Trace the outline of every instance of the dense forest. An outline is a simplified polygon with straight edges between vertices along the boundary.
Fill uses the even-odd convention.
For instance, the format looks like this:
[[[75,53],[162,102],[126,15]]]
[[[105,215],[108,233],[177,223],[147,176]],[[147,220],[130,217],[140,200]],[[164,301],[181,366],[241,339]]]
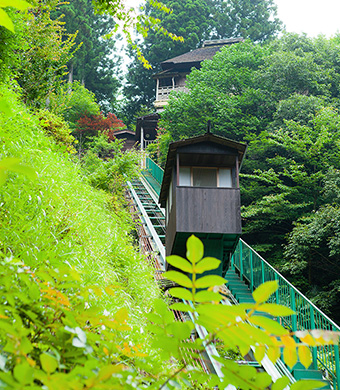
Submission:
[[[339,321],[339,271],[338,192],[340,162],[338,145],[339,135],[339,69],[338,54],[340,47],[340,36],[329,39],[319,37],[314,39],[294,34],[286,34],[268,43],[260,44],[247,41],[222,50],[210,61],[203,62],[202,69],[192,71],[187,82],[189,93],[173,95],[170,102],[161,119],[162,133],[159,137],[160,161],[164,161],[168,143],[172,140],[205,133],[208,120],[211,120],[213,133],[248,143],[247,157],[242,168],[241,189],[244,238],[310,297],[317,305]]]
[[[247,157],[242,168],[242,196],[245,239],[336,320],[339,302],[339,200],[340,166],[338,152],[339,113],[340,37],[311,39],[303,35],[279,34],[283,27],[277,16],[273,0],[146,1],[138,16],[124,8],[122,1],[95,0],[72,0],[68,3],[51,0],[0,0],[0,389],[141,389],[214,388],[231,384],[241,388],[267,389],[272,380],[268,374],[233,362],[235,356],[246,355],[256,340],[255,357],[260,363],[265,353],[275,363],[282,347],[290,345],[284,361],[292,367],[298,359],[306,368],[312,363],[307,338],[297,351],[297,336],[270,318],[258,320],[254,314],[260,311],[275,316],[290,316],[294,314],[290,308],[264,303],[277,288],[276,282],[269,282],[254,293],[255,304],[234,306],[217,305],[222,296],[211,288],[224,283],[222,278],[195,279],[197,275],[218,267],[218,259],[204,259],[202,243],[193,236],[187,243],[187,260],[177,257],[168,259],[174,266],[193,275],[191,279],[180,273],[167,275],[179,286],[171,290],[173,297],[198,302],[194,308],[184,303],[176,303],[171,307],[198,317],[197,323],[209,329],[206,339],[187,342],[194,332],[194,321],[177,322],[168,307],[173,301],[163,296],[153,277],[153,271],[140,252],[135,239],[136,229],[125,198],[125,181],[139,176],[139,153],[135,150],[124,152],[114,133],[128,127],[133,130],[135,117],[153,111],[154,92],[152,74],[160,69],[160,62],[201,46],[204,40],[243,36],[245,41],[223,49],[210,61],[203,62],[201,69],[192,71],[187,82],[189,93],[172,95],[159,125],[157,142],[150,146],[150,152],[163,164],[170,141],[205,133],[208,119],[213,123],[213,133],[249,143]],[[211,343],[222,349],[223,378],[202,373],[191,360],[183,362],[183,355],[191,350],[194,360]],[[116,33],[119,24],[123,26],[131,62],[123,80]],[[299,381],[291,386],[291,390],[319,388],[325,384],[312,381],[303,388]],[[288,378],[282,376],[271,388],[281,390],[289,384]],[[136,43],[129,31],[130,26],[136,28],[139,33]],[[332,342],[334,335],[324,339],[318,333],[318,343]]]

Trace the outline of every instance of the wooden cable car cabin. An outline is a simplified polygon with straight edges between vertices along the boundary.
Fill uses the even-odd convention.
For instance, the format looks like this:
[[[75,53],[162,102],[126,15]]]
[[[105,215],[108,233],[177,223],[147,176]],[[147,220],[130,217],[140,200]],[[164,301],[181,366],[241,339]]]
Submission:
[[[175,254],[186,258],[186,240],[192,233],[203,241],[205,249],[205,256],[213,256],[223,261],[216,273],[223,276],[229,265],[230,254],[233,252],[241,233],[240,193],[239,184],[239,172],[247,146],[238,142],[208,133],[204,135],[171,143],[169,147],[159,201],[166,211],[166,255]]]

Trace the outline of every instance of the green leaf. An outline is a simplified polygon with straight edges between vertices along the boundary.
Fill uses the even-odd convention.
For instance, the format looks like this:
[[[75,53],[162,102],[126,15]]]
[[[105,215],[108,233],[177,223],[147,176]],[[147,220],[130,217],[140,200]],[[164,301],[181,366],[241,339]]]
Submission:
[[[280,348],[277,346],[273,346],[275,347],[269,347],[266,354],[267,356],[271,361],[274,365],[277,360],[281,355]]]
[[[255,381],[256,386],[257,386],[262,389],[266,389],[269,388],[270,384],[272,383],[272,379],[270,375],[265,372],[259,372],[261,373],[257,373]]]
[[[27,385],[33,381],[34,370],[27,362],[20,364],[15,366],[13,370],[13,375],[16,380],[23,385]]]
[[[166,330],[176,338],[180,340],[188,339],[190,337],[191,331],[191,327],[185,322],[174,322],[174,323],[167,325]]]
[[[256,302],[257,303],[261,303],[267,301],[270,296],[278,289],[278,282],[276,281],[270,281],[262,284],[252,293],[253,297]]]
[[[298,347],[298,351],[299,359],[302,365],[307,369],[312,363],[312,357],[310,349],[306,346],[305,345],[301,345]]]
[[[24,165],[20,165],[20,159],[12,157],[8,157],[0,161],[0,172],[5,171],[10,171],[23,174],[27,176],[32,179],[35,179],[37,176],[36,172],[30,167]]]
[[[261,363],[265,355],[266,349],[266,347],[261,345],[257,346],[256,345],[254,352],[254,356],[257,362],[260,363]]]
[[[29,8],[33,8],[34,6],[23,0],[0,0],[0,7],[11,7],[15,8],[19,10],[24,10]]]
[[[168,256],[166,259],[167,262],[173,266],[185,272],[187,272],[192,273],[193,269],[191,264],[185,259],[179,256],[173,255],[172,256]]]
[[[295,312],[291,309],[288,307],[281,305],[270,303],[266,303],[268,304],[264,304],[260,305],[258,310],[262,312],[264,312],[270,314],[274,316],[289,316],[295,314]]]
[[[219,266],[221,262],[221,261],[215,258],[209,257],[205,257],[207,258],[203,258],[195,267],[195,272],[198,273],[202,273],[209,270],[217,269]]]
[[[198,288],[208,288],[213,286],[217,286],[224,285],[226,282],[227,281],[223,278],[217,275],[207,275],[209,276],[205,276],[196,280],[195,285]]]
[[[12,157],[8,157],[1,160],[0,161],[0,168],[3,169],[7,169],[9,170],[20,163],[21,160],[18,158]]]
[[[1,8],[0,9],[0,25],[3,26],[9,30],[14,33],[14,27],[13,23],[11,19],[5,11]]]
[[[286,335],[289,334],[289,331],[283,327],[277,322],[273,320],[266,317],[255,315],[256,316],[252,316],[249,318],[249,322],[250,322],[261,327],[266,331],[271,334],[278,336]]]
[[[297,352],[295,347],[284,347],[283,352],[283,356],[285,364],[287,364],[291,369],[297,362]]]
[[[41,365],[43,369],[47,374],[51,374],[52,373],[57,369],[58,365],[58,363],[56,359],[52,356],[46,353],[44,353],[40,355],[40,359]]]
[[[2,185],[6,182],[7,176],[8,176],[7,171],[1,170],[0,168],[0,186]]]
[[[169,292],[173,297],[185,300],[192,300],[192,293],[188,290],[184,288],[177,287],[169,289]]]
[[[180,272],[174,271],[168,271],[163,274],[163,276],[166,278],[180,285],[185,287],[192,288],[193,286],[192,282],[187,276]]]
[[[280,377],[282,378],[278,378],[274,384],[272,385],[271,390],[282,390],[287,386],[289,385],[290,381],[288,377]]]
[[[187,243],[187,250],[186,255],[188,260],[189,260],[194,264],[199,262],[202,258],[204,254],[204,249],[203,244],[200,239],[199,239],[193,235],[192,235],[188,238]]]
[[[170,307],[171,310],[176,310],[184,312],[193,312],[195,311],[190,305],[180,302],[179,302],[172,304]]]
[[[313,390],[317,388],[321,388],[325,386],[325,382],[314,380],[301,380],[292,384],[290,390]]]
[[[0,98],[0,112],[3,112],[6,116],[10,116],[12,113],[12,111],[9,104],[8,103],[4,98]]]
[[[218,302],[222,300],[222,296],[218,293],[216,293],[212,291],[199,291],[195,296],[195,301],[198,302],[209,302],[211,301]]]

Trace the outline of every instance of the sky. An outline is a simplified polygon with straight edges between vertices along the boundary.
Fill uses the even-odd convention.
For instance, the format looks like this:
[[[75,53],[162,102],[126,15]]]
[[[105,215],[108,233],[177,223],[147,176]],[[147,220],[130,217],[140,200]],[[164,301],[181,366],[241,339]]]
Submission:
[[[340,0],[324,0],[320,1],[314,0],[274,0],[278,8],[278,16],[286,26],[286,31],[300,33],[305,32],[308,36],[313,37],[317,36],[319,34],[323,34],[327,37],[333,36],[338,31],[340,31]]]

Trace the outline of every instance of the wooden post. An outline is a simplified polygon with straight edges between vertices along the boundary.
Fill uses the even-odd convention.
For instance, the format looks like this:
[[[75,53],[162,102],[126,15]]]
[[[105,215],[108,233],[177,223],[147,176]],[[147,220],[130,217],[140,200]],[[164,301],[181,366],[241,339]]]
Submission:
[[[177,186],[179,186],[179,155],[177,152],[177,158],[176,165],[177,163],[176,171],[177,175],[177,179],[176,183],[177,181]]]
[[[141,127],[141,132],[140,147],[141,151],[145,150],[144,149],[144,130],[142,125]]]
[[[236,158],[236,188],[239,188],[239,160],[237,155]]]

